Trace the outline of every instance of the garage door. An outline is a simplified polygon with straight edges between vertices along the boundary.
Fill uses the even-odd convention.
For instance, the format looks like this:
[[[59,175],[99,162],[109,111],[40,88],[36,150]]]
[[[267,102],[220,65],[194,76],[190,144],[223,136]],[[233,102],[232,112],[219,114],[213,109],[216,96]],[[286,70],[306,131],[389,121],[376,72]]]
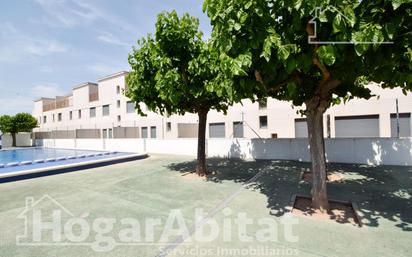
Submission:
[[[212,138],[225,138],[225,123],[213,123],[209,124],[209,137]]]
[[[400,113],[399,116],[399,137],[411,137],[411,114],[409,113]],[[397,137],[397,115],[395,114],[391,114],[391,136],[393,137]]]
[[[180,123],[178,125],[178,138],[197,138],[198,136],[198,124]]]
[[[300,119],[295,119],[295,138],[307,138],[308,136],[307,122],[305,118],[298,118]]]
[[[335,137],[345,138],[358,137],[379,137],[379,115],[365,115],[361,116],[345,116],[335,117]]]

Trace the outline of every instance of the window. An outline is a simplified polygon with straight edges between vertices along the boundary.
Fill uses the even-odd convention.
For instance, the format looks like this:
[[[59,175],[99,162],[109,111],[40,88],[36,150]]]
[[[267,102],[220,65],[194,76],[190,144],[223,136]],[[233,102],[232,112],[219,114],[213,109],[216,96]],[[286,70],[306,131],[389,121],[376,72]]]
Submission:
[[[110,114],[110,109],[109,105],[103,105],[102,111],[102,115],[105,116],[109,116]]]
[[[259,109],[262,110],[267,109],[267,99],[261,99],[258,101],[259,105]]]
[[[81,119],[82,115],[82,114],[81,110],[78,110],[78,118]]]
[[[411,128],[411,114],[409,113],[399,113],[399,121],[396,113],[394,113],[390,115],[391,121],[391,137],[410,137],[412,133]],[[398,133],[398,126],[399,128],[399,136]]]
[[[126,112],[129,113],[134,113],[135,111],[135,103],[131,101],[128,101],[126,105]]]
[[[142,138],[148,138],[148,128],[147,127],[143,127],[141,128],[142,132],[141,130],[142,134],[141,132],[142,135]]]
[[[55,114],[53,114],[52,117],[52,121],[55,122]]]
[[[117,100],[117,108],[120,108],[121,107],[121,103],[120,100]]]
[[[72,120],[73,118],[73,114],[71,110],[69,113],[69,119]]]
[[[233,137],[236,138],[243,138],[244,136],[244,129],[243,122],[233,122]]]
[[[150,127],[151,138],[156,138],[157,137],[156,132],[156,128],[157,127],[154,126]]]
[[[113,131],[110,127],[110,129],[108,129],[108,138],[113,138]]]
[[[171,122],[167,122],[166,125],[166,131],[169,132],[171,131]]]
[[[43,116],[43,123],[47,123],[47,116]]]
[[[209,124],[209,137],[212,138],[225,138],[225,123],[213,123]]]
[[[118,84],[116,87],[116,93],[119,94],[120,94],[120,87]]]
[[[259,119],[260,128],[262,129],[266,129],[268,127],[268,123],[267,116],[260,116]]]
[[[92,107],[91,109],[90,107],[90,118],[96,117],[96,107]]]
[[[121,116],[119,114],[117,117],[117,121],[120,122],[121,122]]]
[[[62,113],[58,113],[58,121],[61,122],[62,120]]]

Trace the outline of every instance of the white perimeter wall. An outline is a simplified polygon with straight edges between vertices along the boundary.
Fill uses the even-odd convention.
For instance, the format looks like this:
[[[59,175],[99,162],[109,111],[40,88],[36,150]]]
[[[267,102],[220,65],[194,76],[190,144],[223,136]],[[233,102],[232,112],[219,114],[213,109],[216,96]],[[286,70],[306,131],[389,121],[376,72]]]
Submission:
[[[393,138],[344,138],[340,139],[326,139],[327,162],[350,163],[377,165],[393,165],[412,166],[412,138],[395,139]],[[309,148],[307,139],[210,139],[206,141],[206,152],[208,157],[220,157],[250,159],[267,159],[294,160],[306,162],[310,162]],[[42,140],[36,140],[36,145],[45,147],[70,148],[93,150],[119,151],[128,152],[146,152],[156,154],[163,154],[196,156],[197,152],[197,139],[173,139],[169,140],[151,139],[57,139],[44,139]]]
[[[16,146],[19,147],[25,147],[32,146],[31,134],[29,133],[18,133],[16,136]],[[12,138],[11,134],[4,134],[1,139],[2,141],[2,147],[11,147],[12,145]]]

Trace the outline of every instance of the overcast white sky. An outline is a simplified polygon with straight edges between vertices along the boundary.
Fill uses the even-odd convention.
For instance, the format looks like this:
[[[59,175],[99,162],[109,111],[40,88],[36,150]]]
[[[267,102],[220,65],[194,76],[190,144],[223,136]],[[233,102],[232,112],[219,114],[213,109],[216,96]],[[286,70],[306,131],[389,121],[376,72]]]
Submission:
[[[41,96],[50,97],[69,93],[72,87],[78,84],[89,81],[95,81],[99,78],[123,70],[129,70],[127,58],[132,46],[140,38],[153,31],[157,13],[165,10],[169,11],[175,9],[180,14],[187,12],[200,19],[201,29],[208,38],[211,30],[207,16],[202,13],[203,0],[121,0],[117,1],[109,0],[19,0],[17,1],[1,1],[0,6],[0,114],[13,114],[19,112],[31,112],[34,99]]]

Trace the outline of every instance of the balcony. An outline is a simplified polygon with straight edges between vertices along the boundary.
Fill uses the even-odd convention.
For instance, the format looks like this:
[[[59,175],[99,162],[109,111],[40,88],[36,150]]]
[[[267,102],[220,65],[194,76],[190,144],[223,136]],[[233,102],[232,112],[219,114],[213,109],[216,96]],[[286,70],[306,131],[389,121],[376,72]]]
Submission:
[[[68,107],[72,105],[71,96],[59,97],[59,96],[54,99],[55,100],[50,100],[43,102],[43,112],[64,108]]]
[[[56,104],[53,100],[53,102],[43,103],[43,112],[51,111],[52,110],[56,109]]]
[[[89,96],[89,102],[97,101],[99,100],[99,96],[98,92],[93,92],[95,93],[90,93]]]

